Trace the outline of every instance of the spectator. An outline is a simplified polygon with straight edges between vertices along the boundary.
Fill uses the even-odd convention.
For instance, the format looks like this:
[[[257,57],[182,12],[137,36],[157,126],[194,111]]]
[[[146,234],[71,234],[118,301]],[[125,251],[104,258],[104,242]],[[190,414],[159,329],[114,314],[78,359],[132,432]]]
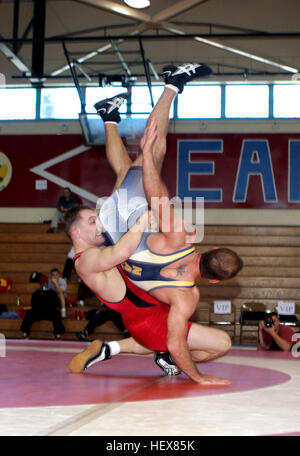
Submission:
[[[280,319],[277,312],[272,312],[267,316],[265,320],[261,320],[259,323],[259,328],[257,344],[257,349],[270,350],[275,350],[290,351],[292,346],[297,342],[292,340],[292,338],[295,333],[291,327],[281,324],[280,323]],[[270,327],[266,326],[266,321],[268,320]]]
[[[7,306],[4,304],[0,304],[0,318],[19,318],[19,314],[16,312],[12,311],[8,311]]]
[[[89,322],[85,328],[84,331],[76,333],[76,337],[80,340],[85,340],[94,330],[98,326],[102,325],[108,321],[112,321],[123,334],[124,338],[130,337],[129,333],[126,329],[123,323],[120,313],[110,309],[103,305],[106,308],[103,310],[93,310],[89,311],[87,315],[87,319],[89,319]]]
[[[65,279],[61,277],[60,276],[59,270],[57,268],[53,268],[50,272],[50,276],[48,282],[48,289],[51,290],[55,291],[60,301],[61,312],[62,318],[66,318],[66,307],[65,300],[67,288],[67,283]]]
[[[89,289],[82,281],[79,276],[77,276],[78,282],[77,304],[79,306],[84,306],[84,302],[85,298],[88,298],[94,296],[92,292]],[[75,250],[73,246],[69,251],[67,255],[67,257],[65,261],[63,273],[63,278],[67,281],[69,280],[72,274],[73,270],[75,271],[74,265],[73,258],[75,254]]]
[[[36,321],[45,320],[49,320],[53,322],[53,330],[55,338],[59,339],[61,335],[65,333],[65,329],[61,319],[60,304],[60,300],[57,293],[53,290],[48,288],[45,282],[41,282],[41,288],[37,290],[32,294],[31,301],[31,309],[26,311],[26,313],[21,325],[21,330],[25,338],[29,337],[32,324]]]
[[[77,198],[72,194],[70,188],[66,187],[63,190],[63,194],[59,199],[57,205],[57,209],[52,219],[50,227],[47,232],[52,233],[56,232],[59,223],[63,221],[63,218],[66,212],[67,212],[74,207],[78,206],[79,202]]]

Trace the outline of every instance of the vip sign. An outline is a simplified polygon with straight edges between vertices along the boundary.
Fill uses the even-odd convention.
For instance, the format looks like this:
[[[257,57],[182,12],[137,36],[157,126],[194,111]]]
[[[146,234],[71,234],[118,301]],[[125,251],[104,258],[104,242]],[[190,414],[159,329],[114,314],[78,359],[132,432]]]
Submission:
[[[214,313],[217,314],[230,314],[231,312],[231,301],[225,301],[217,300],[219,301],[214,301]]]
[[[294,302],[284,301],[278,301],[278,305],[277,306],[279,315],[294,315],[295,313],[295,304]]]

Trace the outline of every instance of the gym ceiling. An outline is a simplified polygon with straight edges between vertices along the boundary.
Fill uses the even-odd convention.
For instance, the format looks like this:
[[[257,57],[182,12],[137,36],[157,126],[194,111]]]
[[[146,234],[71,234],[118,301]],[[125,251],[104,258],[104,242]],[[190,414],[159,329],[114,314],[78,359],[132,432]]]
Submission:
[[[158,80],[162,67],[168,63],[207,62],[213,69],[212,81],[286,81],[298,79],[300,71],[300,0],[254,0],[250,1],[232,0],[150,0],[150,6],[144,9],[133,9],[120,0],[0,0],[0,72],[4,74],[8,85],[34,86],[67,85],[73,84],[71,72],[75,72],[81,84],[86,85],[117,80],[131,84],[147,81],[153,83]]]

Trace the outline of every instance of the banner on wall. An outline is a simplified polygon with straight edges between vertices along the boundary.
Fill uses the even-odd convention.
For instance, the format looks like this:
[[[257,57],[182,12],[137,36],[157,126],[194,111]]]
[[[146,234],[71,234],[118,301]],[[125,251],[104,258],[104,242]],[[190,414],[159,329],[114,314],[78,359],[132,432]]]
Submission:
[[[206,208],[300,208],[300,134],[240,134],[168,134],[167,150],[162,176],[167,185],[171,197],[176,195],[182,199],[204,197]],[[0,206],[5,207],[55,207],[63,187],[67,186],[87,204],[94,205],[99,197],[109,196],[114,186],[115,176],[107,163],[104,146],[90,148],[83,145],[80,135],[16,135],[2,135],[0,139],[0,180],[2,177],[2,191],[0,191]]]

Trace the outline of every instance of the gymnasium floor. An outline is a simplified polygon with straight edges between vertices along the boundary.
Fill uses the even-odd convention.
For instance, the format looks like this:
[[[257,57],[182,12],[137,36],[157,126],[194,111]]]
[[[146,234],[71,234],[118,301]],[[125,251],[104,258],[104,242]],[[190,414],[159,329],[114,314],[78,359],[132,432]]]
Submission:
[[[270,353],[258,352],[252,347],[234,347],[227,356],[216,361],[198,366],[201,372],[232,379],[232,386],[209,388],[196,385],[183,375],[172,378],[165,377],[150,356],[142,357],[127,355],[119,355],[106,362],[96,364],[83,374],[71,374],[68,370],[68,363],[75,354],[88,345],[80,342],[39,341],[26,340],[6,340],[6,350],[0,359],[0,436],[205,436],[237,436],[300,435],[300,358],[293,357],[291,353],[275,352]]]

